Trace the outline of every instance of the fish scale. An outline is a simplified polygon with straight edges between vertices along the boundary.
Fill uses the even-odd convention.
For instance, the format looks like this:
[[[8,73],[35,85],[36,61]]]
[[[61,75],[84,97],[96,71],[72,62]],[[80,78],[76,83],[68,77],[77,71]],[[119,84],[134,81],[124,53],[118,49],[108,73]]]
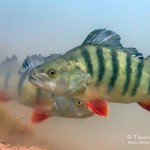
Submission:
[[[97,62],[98,66],[98,70],[97,68],[98,72],[98,74],[96,84],[99,85],[103,79],[105,75],[106,68],[105,64],[105,60],[102,49],[99,47],[96,49],[97,60],[98,64]]]
[[[142,67],[143,61],[136,58],[124,52],[120,49],[113,49],[96,45],[84,45],[77,48],[69,54],[72,59],[70,61],[74,62],[75,59],[81,62],[81,67],[86,69],[86,73],[91,74],[91,78],[92,79],[88,80],[88,84],[92,83],[95,81],[95,87],[100,89],[98,90],[100,91],[104,91],[103,95],[108,95],[110,98],[109,102],[110,101],[122,103],[122,102],[126,103],[133,102],[137,101],[139,98],[139,102],[143,97],[147,97],[147,96],[144,91],[139,97],[138,91],[140,90],[140,81],[142,86],[142,87],[146,88],[148,85],[148,83],[144,84],[144,87],[142,83],[143,83],[146,77],[148,81],[149,77],[145,76],[142,80]],[[102,66],[103,69],[102,63],[99,63],[100,60],[98,60],[97,50],[101,51],[102,55],[103,53],[104,61],[103,59],[104,64],[103,64],[106,69],[106,71],[101,80],[102,84],[97,84],[96,80],[98,80],[98,74],[102,72],[98,72],[98,67],[100,70]],[[83,96],[82,99],[87,98]],[[126,89],[124,88],[126,85]],[[127,100],[130,99],[130,101]]]
[[[55,94],[62,95],[66,95],[72,97],[77,97],[85,101],[90,108],[97,113],[101,110],[98,107],[100,103],[98,100],[104,104],[104,100],[109,102],[124,103],[140,102],[140,105],[145,109],[149,110],[150,106],[150,97],[149,93],[150,89],[150,56],[144,59],[143,55],[135,48],[127,48],[122,46],[120,42],[121,37],[112,31],[103,29],[98,29],[100,30],[95,30],[88,35],[83,44],[77,47],[70,50],[60,57],[50,62],[47,62],[33,69],[29,77],[29,81],[38,87],[45,89]],[[52,74],[48,74],[49,70],[53,70],[55,76]],[[149,102],[144,103],[144,102],[149,100]],[[144,105],[149,105],[146,107]],[[143,105],[141,103],[145,104]]]
[[[116,94],[117,96],[117,101],[120,96],[122,100],[123,99],[122,94],[124,92],[124,88],[123,88],[126,84],[126,80],[128,80],[130,75],[131,76],[136,80],[131,80],[131,82],[128,81],[128,87],[126,90],[131,86],[131,90],[128,91],[130,92],[126,92],[126,94],[129,98],[134,95],[131,95],[131,91],[136,92],[135,89],[135,87],[139,84],[140,86],[140,78],[136,76],[142,71],[139,71],[139,67],[137,70],[138,64],[141,64],[139,60],[137,58],[130,56],[131,62],[133,62],[129,64],[128,61],[126,61],[127,54],[123,52],[118,50],[114,50],[107,48],[103,48],[99,49],[99,47],[100,46],[86,45],[86,50],[88,53],[88,57],[84,57],[80,48],[75,51],[81,51],[81,55],[78,56],[78,60],[82,62],[81,64],[85,66],[87,73],[89,73],[91,75],[91,79],[89,80],[88,81],[89,84],[98,79],[98,68],[100,68],[100,63],[98,63],[98,59],[96,59],[97,55],[96,54],[96,50],[98,49],[100,50],[104,57],[104,65],[107,71],[106,72],[104,75],[103,79],[101,79],[103,83],[107,83],[107,88],[102,85],[102,88],[106,88],[104,94],[107,94],[107,96],[110,92],[110,97],[111,97],[113,97],[113,93],[115,98],[116,96],[114,95]],[[132,68],[132,72],[127,73],[126,69],[128,68]],[[95,81],[95,86],[101,88],[101,84],[97,84]],[[72,54],[72,60],[74,55],[75,56],[76,55]],[[115,94],[114,93],[114,91],[117,91],[117,95],[116,93]],[[122,81],[122,83],[119,82]],[[111,99],[112,101],[113,99],[111,98]],[[85,51],[84,49],[83,52]],[[92,74],[91,72],[92,69]],[[137,86],[137,88],[136,91],[138,88]],[[113,52],[113,56],[112,54]],[[94,75],[93,73],[94,71]]]
[[[135,81],[133,89],[131,93],[131,97],[132,96],[136,95],[136,92],[138,88],[140,85],[140,83],[142,79],[142,74],[144,73],[142,73],[144,65],[144,62],[142,61],[138,63],[137,66],[136,72]]]
[[[131,75],[132,71],[131,66],[131,58],[129,54],[127,54],[125,59],[124,60],[122,64],[125,64],[126,62],[126,68],[124,73],[126,73],[126,77],[125,82],[123,88],[122,94],[125,95],[128,90],[131,80]]]

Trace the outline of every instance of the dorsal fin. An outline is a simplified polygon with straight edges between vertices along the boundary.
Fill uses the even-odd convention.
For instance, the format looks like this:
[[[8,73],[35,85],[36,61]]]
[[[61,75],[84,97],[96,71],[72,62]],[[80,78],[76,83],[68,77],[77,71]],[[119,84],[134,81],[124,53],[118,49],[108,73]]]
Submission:
[[[133,56],[138,58],[139,59],[144,59],[144,55],[143,57],[142,53],[138,52],[139,51],[135,48],[128,48],[124,47],[122,50],[128,53]]]
[[[18,65],[19,63],[18,59],[16,55],[13,55],[11,58],[7,57],[6,58],[6,59],[1,62],[0,65],[1,66],[5,66],[10,65],[14,64],[12,65]]]
[[[45,57],[40,54],[38,55],[34,54],[36,55],[28,56],[26,57],[24,61],[20,70],[22,72],[26,71],[30,69],[32,69],[39,65],[41,65],[41,64],[54,59],[60,56],[60,54],[50,54],[49,56]]]
[[[114,49],[119,49],[124,51],[131,55],[140,59],[143,59],[144,58],[141,52],[140,54],[136,48],[129,48],[123,47],[121,43],[120,42],[121,39],[119,35],[114,32],[110,30],[102,29],[98,29],[100,30],[95,30],[90,33],[82,44],[82,45],[89,44],[98,45],[96,44],[108,47]]]
[[[20,68],[19,67],[19,63],[18,59],[16,55],[13,55],[11,58],[7,57],[6,58],[6,59],[1,62],[0,65],[0,73],[12,72],[15,71],[16,73],[16,69]]]
[[[117,48],[117,47],[121,48],[123,47],[120,42],[120,38],[121,39],[119,35],[114,32],[110,30],[102,29],[98,29],[100,30],[95,30],[90,33],[82,44],[82,45],[89,44],[100,44],[104,46],[112,47],[113,48]]]
[[[39,65],[40,64],[44,63],[45,61],[44,62],[44,57],[41,55],[34,55],[30,56],[27,56],[24,61],[22,65],[22,69],[27,69],[35,67]]]

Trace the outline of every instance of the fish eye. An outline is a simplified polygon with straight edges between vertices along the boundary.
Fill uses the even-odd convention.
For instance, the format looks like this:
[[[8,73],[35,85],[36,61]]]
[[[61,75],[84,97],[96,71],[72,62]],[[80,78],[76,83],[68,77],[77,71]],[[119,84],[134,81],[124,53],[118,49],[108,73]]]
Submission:
[[[76,106],[79,107],[83,106],[84,103],[80,100],[76,99],[75,102]]]
[[[57,74],[56,75],[56,70],[54,69],[49,69],[47,73],[51,78],[55,78]]]

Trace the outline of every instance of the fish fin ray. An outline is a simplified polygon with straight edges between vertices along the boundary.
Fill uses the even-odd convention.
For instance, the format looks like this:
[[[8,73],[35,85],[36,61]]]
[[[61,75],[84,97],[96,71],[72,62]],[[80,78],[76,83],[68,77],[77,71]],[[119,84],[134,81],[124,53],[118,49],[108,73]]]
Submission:
[[[134,57],[138,58],[139,59],[144,59],[144,58],[143,54],[139,52],[136,48],[131,48],[133,47],[129,48],[124,47],[122,50],[131,55]]]
[[[20,66],[18,59],[16,55],[13,55],[11,58],[7,57],[6,58],[6,59],[1,62],[0,65],[0,73],[4,73],[3,74],[11,72],[12,74],[12,72],[16,72],[16,70],[18,70]]]
[[[96,99],[88,101],[87,102],[86,100],[85,105],[90,108],[93,112],[100,116],[106,116],[104,117],[108,116],[109,110],[109,106],[107,102],[108,101],[106,101],[102,99]]]
[[[54,54],[56,53],[52,54],[48,55],[50,56],[45,57],[40,54],[38,55],[34,54],[36,55],[27,56],[24,61],[23,60],[22,66],[20,70],[21,73],[28,70],[36,67],[44,63],[55,59],[61,55],[59,54]]]
[[[119,47],[123,47],[120,42],[120,38],[121,39],[119,35],[114,32],[110,30],[102,29],[97,29],[99,30],[95,30],[90,33],[82,44],[82,45],[89,44],[99,44],[104,46],[115,47],[113,48]]]
[[[98,45],[96,44],[112,48],[119,49],[120,49],[129,54],[140,59],[143,59],[144,58],[142,54],[143,53],[137,52],[139,51],[135,48],[127,48],[123,46],[122,45],[120,42],[121,39],[119,35],[114,32],[110,30],[102,29],[97,29],[99,30],[95,30],[90,33],[82,44],[83,45],[89,44]]]
[[[33,112],[32,115],[31,120],[33,124],[41,123],[43,121],[47,119],[51,116],[49,112],[43,110],[39,107],[36,107]]]
[[[146,101],[140,102],[138,102],[139,105],[146,110],[150,112],[150,100]]]

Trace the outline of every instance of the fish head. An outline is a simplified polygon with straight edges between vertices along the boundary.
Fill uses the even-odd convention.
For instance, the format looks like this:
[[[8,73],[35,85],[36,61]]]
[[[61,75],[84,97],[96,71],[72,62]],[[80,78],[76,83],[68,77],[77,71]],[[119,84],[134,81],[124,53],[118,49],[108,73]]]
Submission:
[[[67,97],[59,96],[54,98],[56,99],[55,100],[52,107],[52,114],[53,116],[57,116],[69,118],[86,118],[94,115],[94,113],[85,105],[84,101],[83,101],[79,99]]]
[[[85,75],[81,69],[80,68],[80,67],[72,65],[68,60],[62,57],[60,59],[60,57],[56,59],[55,60],[44,63],[42,65],[38,66],[31,71],[29,77],[29,81],[34,84],[40,88],[47,90],[52,93],[56,94],[57,95],[66,95],[70,94],[74,92],[83,85],[83,81],[85,80]]]
[[[84,101],[81,101],[83,100],[68,97],[58,96],[52,94],[49,98],[51,99],[41,99],[38,103],[37,107],[35,107],[35,108],[32,115],[31,121],[35,124],[35,123],[39,123],[53,116],[55,116],[67,118],[85,118],[90,117],[94,115],[94,113],[90,108],[85,105]]]
[[[57,60],[44,63],[41,65],[36,67],[30,72],[29,77],[29,81],[37,86],[38,87],[47,90],[52,93],[59,94],[60,94],[64,93],[67,88],[68,90],[69,82],[69,78],[67,70],[67,62],[65,60],[61,59],[57,59]]]

